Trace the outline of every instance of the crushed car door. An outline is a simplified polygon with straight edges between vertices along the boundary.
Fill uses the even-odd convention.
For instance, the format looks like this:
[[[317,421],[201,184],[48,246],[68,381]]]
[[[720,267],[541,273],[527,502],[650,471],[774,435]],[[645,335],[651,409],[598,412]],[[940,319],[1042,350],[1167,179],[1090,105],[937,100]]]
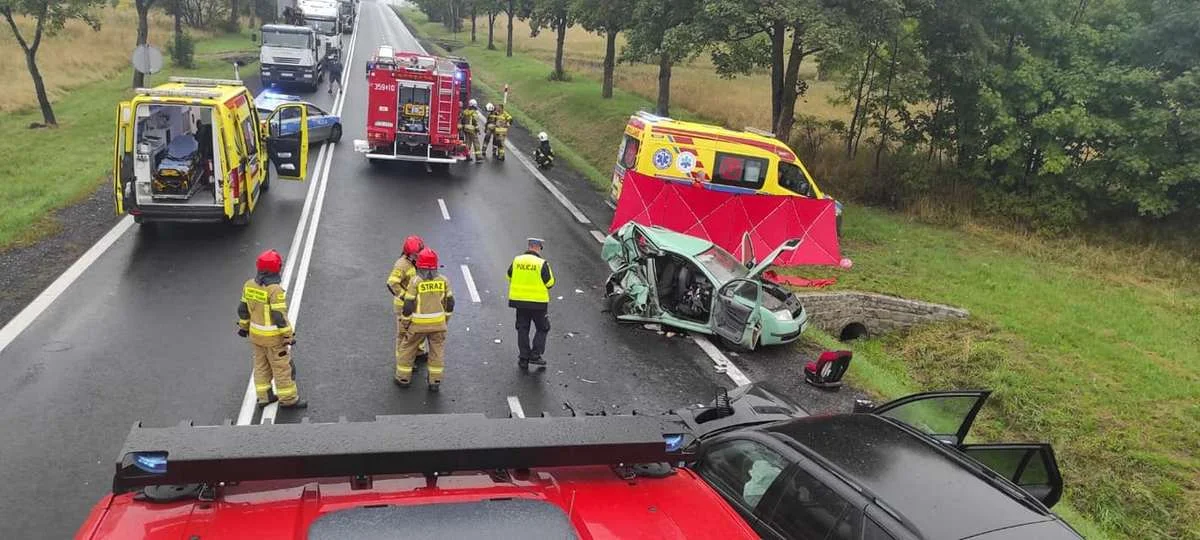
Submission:
[[[1053,507],[1061,497],[1063,488],[1063,480],[1052,448],[1049,444],[1039,443],[1008,443],[1004,444],[990,444],[960,445],[959,449],[972,458],[1023,489],[1049,507]]]
[[[746,279],[736,279],[728,282],[720,288],[714,300],[712,319],[714,332],[720,337],[734,344],[750,348],[752,339],[753,329],[758,322],[762,294],[762,288],[759,282]]]
[[[984,390],[928,392],[910,395],[879,406],[872,409],[870,413],[901,421],[944,442],[957,445],[962,443],[977,415],[991,392]]]
[[[133,181],[133,159],[130,129],[132,114],[132,106],[130,101],[120,102],[117,109],[114,145],[114,160],[112,172],[115,208],[116,214],[121,215],[125,212],[124,205],[126,184]]]
[[[306,174],[309,132],[307,122],[307,112],[304,104],[290,103],[279,106],[267,119],[268,129],[267,146],[270,160],[274,163],[279,178],[295,180],[304,180]]]

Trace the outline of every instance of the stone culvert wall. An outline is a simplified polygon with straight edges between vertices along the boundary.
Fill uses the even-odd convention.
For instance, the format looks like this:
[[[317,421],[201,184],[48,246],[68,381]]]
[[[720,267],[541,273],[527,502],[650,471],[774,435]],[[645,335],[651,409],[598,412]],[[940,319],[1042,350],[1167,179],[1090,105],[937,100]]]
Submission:
[[[944,320],[965,318],[969,315],[966,310],[949,306],[872,293],[849,291],[832,292],[797,292],[812,323],[831,335],[846,340],[875,335],[906,329],[919,324]]]

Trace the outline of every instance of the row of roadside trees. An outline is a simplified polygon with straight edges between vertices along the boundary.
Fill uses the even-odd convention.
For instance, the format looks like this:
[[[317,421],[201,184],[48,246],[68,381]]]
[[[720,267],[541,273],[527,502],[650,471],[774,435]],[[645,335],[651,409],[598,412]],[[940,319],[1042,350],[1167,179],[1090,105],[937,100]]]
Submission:
[[[83,21],[94,30],[98,30],[100,25],[98,14],[100,9],[120,9],[118,2],[111,0],[0,0],[0,12],[22,51],[32,80],[45,126],[57,126],[57,121],[41,73],[38,56],[41,45],[64,29],[67,22],[73,20]],[[131,0],[138,17],[138,22],[131,48],[147,43],[149,32],[148,18],[152,9],[159,8],[174,18],[174,41],[172,45],[172,56],[176,63],[189,67],[191,62],[191,41],[184,27],[209,30],[236,31],[240,26],[241,17],[271,17],[275,12],[273,0]],[[132,87],[144,86],[144,74],[134,71]],[[20,23],[23,18],[33,23],[32,33]]]
[[[840,159],[865,164],[864,174],[878,181],[865,195],[884,202],[931,191],[968,188],[981,209],[998,211],[1042,227],[1064,228],[1099,219],[1182,220],[1200,216],[1200,3],[1188,0],[416,0],[432,19],[461,30],[463,21],[486,15],[489,47],[493,47],[494,21],[506,17],[510,56],[513,19],[526,20],[533,32],[555,32],[558,45],[551,79],[565,79],[562,60],[566,29],[576,25],[606,37],[602,97],[612,96],[612,72],[622,60],[659,66],[658,113],[669,114],[671,69],[700,55],[709,55],[719,77],[734,77],[761,71],[769,72],[771,129],[781,138],[802,146],[793,133],[798,120],[805,126],[796,137],[824,129],[838,134]],[[846,121],[818,123],[796,109],[808,86],[800,66],[813,63],[840,84],[840,95],[849,112]],[[625,47],[617,51],[617,35],[624,35]]]

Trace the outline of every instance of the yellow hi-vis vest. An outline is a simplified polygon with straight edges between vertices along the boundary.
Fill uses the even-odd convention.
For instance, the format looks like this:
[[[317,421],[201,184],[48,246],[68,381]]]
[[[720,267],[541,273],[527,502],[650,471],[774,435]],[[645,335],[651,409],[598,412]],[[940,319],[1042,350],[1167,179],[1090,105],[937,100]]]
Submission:
[[[275,325],[271,316],[271,310],[287,314],[286,295],[284,290],[279,284],[260,285],[251,279],[244,284],[242,296],[242,300],[247,306],[249,313],[249,332],[252,336],[271,337],[290,336],[291,332],[290,326],[281,328]]]
[[[552,274],[548,283],[542,280],[542,268],[547,263],[544,259],[533,254],[525,253],[514,258],[512,265],[512,273],[509,286],[509,301],[549,304],[549,287],[554,286],[554,279]]]

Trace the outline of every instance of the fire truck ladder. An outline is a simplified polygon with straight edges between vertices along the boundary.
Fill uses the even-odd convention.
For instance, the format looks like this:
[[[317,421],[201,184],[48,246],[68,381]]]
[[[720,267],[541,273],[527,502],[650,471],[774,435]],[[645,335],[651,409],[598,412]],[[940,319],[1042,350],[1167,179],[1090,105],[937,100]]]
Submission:
[[[436,123],[437,133],[442,136],[449,137],[451,133],[453,125],[456,119],[450,117],[450,112],[453,108],[453,104],[455,100],[453,79],[448,77],[439,77],[437,85],[438,95],[437,94],[438,116]]]

